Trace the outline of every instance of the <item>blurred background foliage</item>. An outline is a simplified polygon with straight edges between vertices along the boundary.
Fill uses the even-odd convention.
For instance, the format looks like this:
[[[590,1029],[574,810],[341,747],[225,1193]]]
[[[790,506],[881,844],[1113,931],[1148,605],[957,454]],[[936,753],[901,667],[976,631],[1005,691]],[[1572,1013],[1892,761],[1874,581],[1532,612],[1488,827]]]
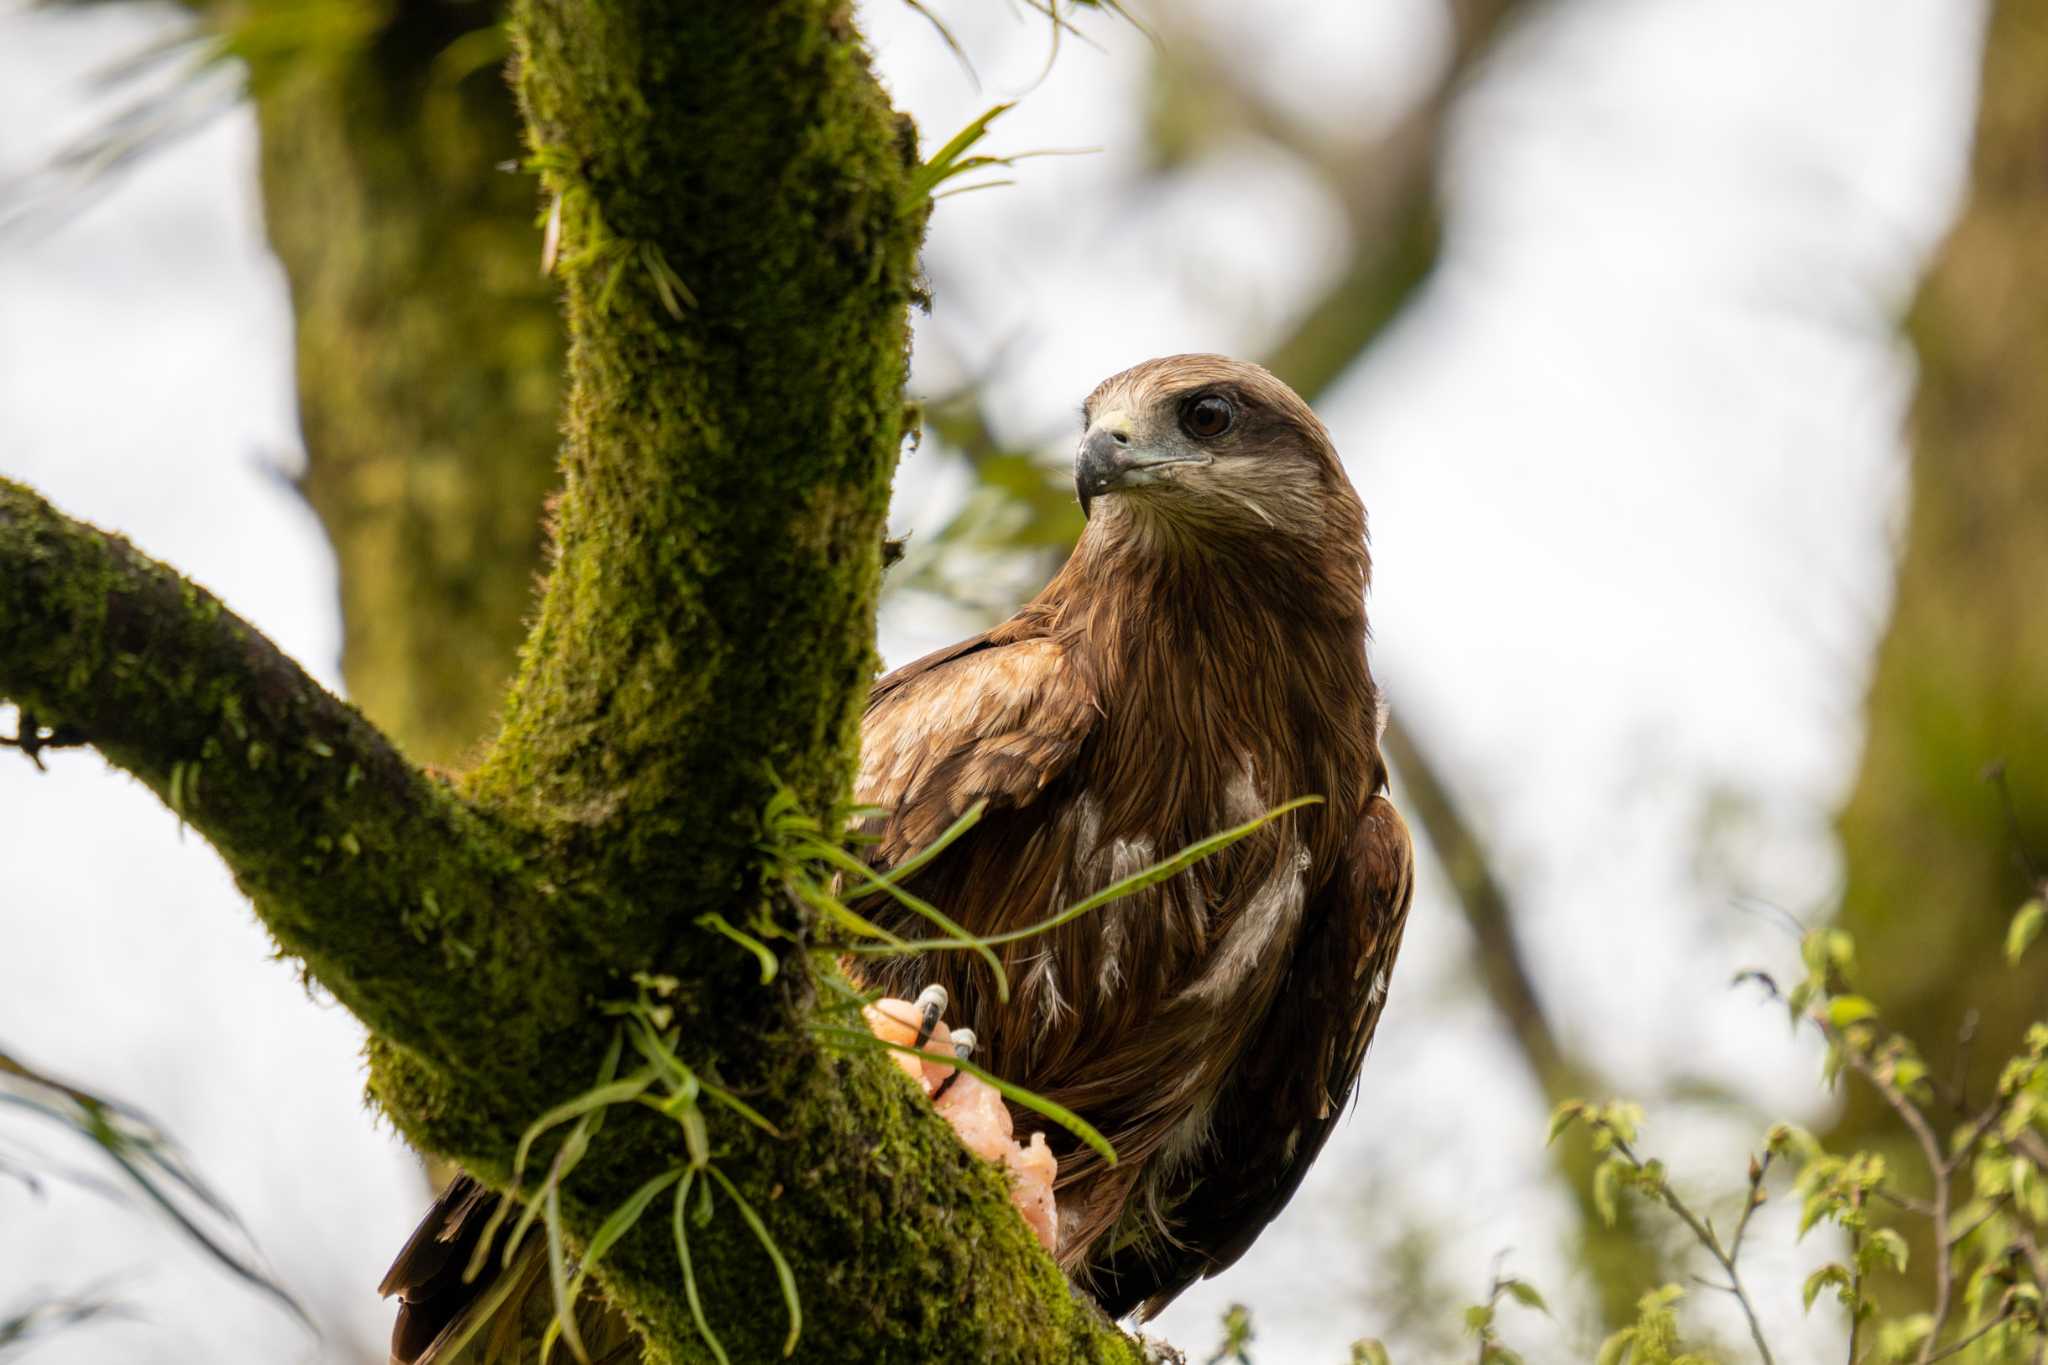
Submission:
[[[540,245],[549,206],[537,200],[506,83],[500,8],[486,0],[250,0],[191,6],[191,24],[129,71],[180,72],[71,149],[0,211],[50,213],[239,98],[255,107],[266,232],[290,283],[305,464],[298,480],[339,559],[345,683],[368,715],[420,758],[455,767],[487,731],[528,611],[553,463],[562,345]],[[1998,951],[2048,845],[2048,448],[2048,2],[2000,0],[1992,6],[1967,203],[1901,325],[1921,364],[1911,420],[1912,473],[1895,608],[1875,664],[1861,765],[1840,819],[1843,921],[1859,945],[1857,988],[1970,1094],[1985,1095],[2048,992],[2039,964],[2014,972]],[[1133,18],[1092,4],[1020,5],[1009,42],[1057,47],[1132,22],[1150,42],[1134,202],[1182,173],[1251,151],[1310,176],[1337,208],[1337,246],[1317,288],[1258,356],[1313,401],[1362,362],[1430,281],[1446,237],[1444,175],[1456,106],[1486,64],[1528,54],[1508,39],[1575,0],[1445,0],[1441,35],[1393,117],[1349,126],[1310,119],[1250,72],[1208,10],[1160,5]],[[921,420],[920,471],[957,489],[943,517],[911,534],[889,590],[947,602],[964,629],[1003,615],[1050,574],[1082,525],[1063,472],[1062,434],[1023,441],[997,418],[1004,340],[932,326],[920,332]],[[1514,872],[1498,865],[1429,734],[1398,709],[1387,739],[1407,807],[1469,929],[1466,964],[1529,1088],[1551,1106],[1612,1089],[1581,1039],[1557,1025],[1526,946]],[[1690,1254],[1599,1188],[1612,1149],[1560,1141],[1554,1173],[1576,1214],[1571,1256],[1598,1332],[1656,1332],[1654,1295]],[[1471,1353],[1454,1312],[1470,1290],[1445,1281],[1429,1225],[1378,1228],[1380,1283],[1360,1287],[1410,1361]],[[1889,1153],[1901,1171],[1913,1140],[1880,1087],[1848,1092],[1824,1144]],[[1870,1268],[1876,1294],[1902,1315],[1922,1306],[1930,1281]],[[957,282],[936,262],[930,286],[942,302]],[[1243,1321],[1227,1359],[1257,1354]],[[936,3],[918,11],[940,26],[956,18]],[[1498,1279],[1488,1304],[1519,1298]],[[952,130],[924,128],[928,148]]]

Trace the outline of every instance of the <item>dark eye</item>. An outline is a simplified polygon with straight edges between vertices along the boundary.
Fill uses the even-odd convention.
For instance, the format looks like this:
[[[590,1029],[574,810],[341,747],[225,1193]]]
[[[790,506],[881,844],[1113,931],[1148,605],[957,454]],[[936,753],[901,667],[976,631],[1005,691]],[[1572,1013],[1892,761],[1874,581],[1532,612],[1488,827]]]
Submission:
[[[1190,436],[1205,440],[1219,437],[1230,429],[1236,416],[1235,406],[1226,398],[1213,393],[1192,398],[1183,405],[1180,416],[1181,425]]]

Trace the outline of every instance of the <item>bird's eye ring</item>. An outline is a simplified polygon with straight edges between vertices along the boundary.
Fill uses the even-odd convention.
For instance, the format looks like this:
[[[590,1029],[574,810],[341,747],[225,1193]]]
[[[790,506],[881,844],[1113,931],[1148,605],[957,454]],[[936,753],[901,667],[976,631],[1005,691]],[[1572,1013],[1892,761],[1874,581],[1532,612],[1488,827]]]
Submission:
[[[1181,425],[1190,437],[1206,440],[1219,437],[1230,429],[1235,420],[1236,409],[1229,399],[1219,394],[1210,393],[1193,397],[1183,405],[1180,415]]]

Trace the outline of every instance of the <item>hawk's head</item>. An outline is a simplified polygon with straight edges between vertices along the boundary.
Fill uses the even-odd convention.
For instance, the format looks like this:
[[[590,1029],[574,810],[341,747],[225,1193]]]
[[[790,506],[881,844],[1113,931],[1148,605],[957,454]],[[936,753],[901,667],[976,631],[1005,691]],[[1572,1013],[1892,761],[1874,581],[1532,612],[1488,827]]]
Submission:
[[[1084,433],[1075,458],[1075,483],[1085,517],[1104,495],[1116,495],[1118,520],[1197,533],[1314,538],[1358,533],[1361,512],[1326,429],[1304,401],[1279,379],[1257,365],[1214,355],[1186,354],[1151,360],[1105,380],[1083,404]]]

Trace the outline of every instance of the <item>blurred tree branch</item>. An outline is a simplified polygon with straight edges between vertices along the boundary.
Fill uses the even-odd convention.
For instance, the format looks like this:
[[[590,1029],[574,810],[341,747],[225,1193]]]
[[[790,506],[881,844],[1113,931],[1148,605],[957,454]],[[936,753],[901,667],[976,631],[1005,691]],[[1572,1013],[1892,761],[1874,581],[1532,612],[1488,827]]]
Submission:
[[[1453,0],[1451,51],[1435,85],[1383,135],[1362,146],[1332,146],[1272,109],[1220,61],[1206,64],[1203,79],[1222,82],[1248,111],[1247,125],[1275,137],[1315,166],[1346,208],[1350,227],[1347,254],[1335,280],[1265,357],[1267,366],[1313,402],[1351,368],[1416,294],[1435,266],[1440,246],[1438,172],[1448,120],[1455,98],[1510,24],[1539,7],[1530,0]],[[1389,716],[1384,742],[1407,800],[1449,881],[1472,935],[1472,967],[1533,1084],[1550,1106],[1608,1089],[1590,1061],[1566,1054],[1517,941],[1512,901],[1493,869],[1483,841],[1457,803],[1438,764],[1395,705]],[[1661,1280],[1660,1259],[1631,1215],[1610,1222],[1594,1207],[1593,1160],[1576,1148],[1552,1149],[1578,1207],[1582,1254],[1594,1278],[1604,1319],[1613,1327],[1631,1320],[1641,1294]]]

